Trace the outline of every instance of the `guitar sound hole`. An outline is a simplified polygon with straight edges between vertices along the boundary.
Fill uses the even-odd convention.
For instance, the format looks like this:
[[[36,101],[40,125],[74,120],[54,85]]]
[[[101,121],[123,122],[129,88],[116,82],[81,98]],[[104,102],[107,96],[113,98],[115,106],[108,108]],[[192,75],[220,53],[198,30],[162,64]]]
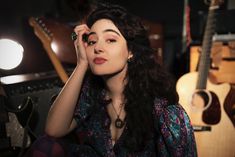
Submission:
[[[197,112],[202,112],[202,119],[205,124],[209,124],[211,125],[218,124],[221,118],[221,110],[219,100],[215,93],[205,90],[196,90],[193,95],[192,97],[191,104],[192,111]]]
[[[192,97],[191,104],[192,109],[196,111],[202,111],[206,110],[209,106],[211,101],[211,97],[210,93],[205,91],[206,90],[198,90],[195,92],[194,93]]]

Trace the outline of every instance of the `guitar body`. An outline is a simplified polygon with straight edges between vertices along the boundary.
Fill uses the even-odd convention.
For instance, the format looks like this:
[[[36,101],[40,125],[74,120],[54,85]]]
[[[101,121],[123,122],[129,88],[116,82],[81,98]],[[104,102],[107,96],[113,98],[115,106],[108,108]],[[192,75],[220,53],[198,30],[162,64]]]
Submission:
[[[26,138],[27,142],[26,141],[25,147],[29,147],[31,143],[31,140],[29,135],[24,135],[24,131],[25,131],[23,126],[22,126],[18,120],[17,116],[14,114],[16,113],[8,112],[9,121],[10,122],[6,123],[6,131],[8,136],[11,137],[11,145],[14,149],[16,147],[20,148],[24,146],[24,138]],[[23,137],[26,136],[28,137]]]
[[[205,130],[195,130],[195,135],[198,152],[199,157],[235,157],[235,129],[232,122],[229,118],[224,109],[224,103],[225,99],[229,92],[231,87],[229,84],[223,84],[217,85],[213,84],[207,79],[207,84],[204,95],[209,94],[208,98],[205,102],[209,104],[204,106],[202,104],[200,107],[200,103],[204,101],[202,97],[197,99],[196,89],[196,85],[198,77],[198,72],[193,72],[184,75],[178,80],[176,85],[177,91],[179,95],[179,101],[180,103],[186,111],[190,118],[191,122],[193,126],[206,126],[210,128]],[[208,110],[212,109],[208,115]],[[199,107],[194,104],[198,103]]]

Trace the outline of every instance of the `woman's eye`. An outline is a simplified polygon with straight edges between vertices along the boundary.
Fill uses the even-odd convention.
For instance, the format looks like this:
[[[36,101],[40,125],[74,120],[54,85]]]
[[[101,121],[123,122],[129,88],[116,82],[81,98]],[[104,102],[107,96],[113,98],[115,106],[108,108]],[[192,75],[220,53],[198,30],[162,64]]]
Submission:
[[[91,46],[89,45],[93,45],[97,42],[93,40],[91,40],[87,42],[88,45]]]
[[[108,39],[107,42],[110,43],[116,42],[116,40],[114,39]]]

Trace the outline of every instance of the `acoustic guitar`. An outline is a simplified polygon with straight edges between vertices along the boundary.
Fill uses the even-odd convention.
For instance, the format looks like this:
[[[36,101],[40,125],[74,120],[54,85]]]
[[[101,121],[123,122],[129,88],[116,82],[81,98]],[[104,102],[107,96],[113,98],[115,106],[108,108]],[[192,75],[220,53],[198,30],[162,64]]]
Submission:
[[[219,0],[212,0],[210,4],[206,26],[203,38],[202,49],[201,55],[199,61],[198,72],[194,72],[188,73],[179,78],[176,85],[177,91],[179,95],[179,101],[189,116],[192,124],[194,128],[197,147],[199,157],[235,157],[235,127],[232,122],[225,110],[226,105],[225,100],[231,88],[230,84],[225,83],[221,84],[213,84],[208,78],[210,66],[210,56],[212,40],[212,36],[214,32],[215,28],[215,19],[216,11],[219,7]]]

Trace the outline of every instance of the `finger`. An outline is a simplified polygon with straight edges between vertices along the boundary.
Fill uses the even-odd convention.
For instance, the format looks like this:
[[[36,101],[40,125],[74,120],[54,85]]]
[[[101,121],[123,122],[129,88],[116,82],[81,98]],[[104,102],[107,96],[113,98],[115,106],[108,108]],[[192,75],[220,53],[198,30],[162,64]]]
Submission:
[[[74,33],[75,31],[77,35],[79,32],[83,30],[87,30],[88,32],[89,29],[87,25],[83,24],[84,25],[79,25],[74,28]]]
[[[78,43],[76,44],[80,43],[84,43],[83,35],[86,33],[87,35],[90,31],[91,30],[87,27],[88,26],[84,24],[82,25],[76,26],[74,30],[75,33],[72,34],[74,41],[77,41],[74,43]]]
[[[74,33],[72,35],[74,36],[73,40],[74,38],[74,44],[76,51],[78,54],[78,55],[82,55],[80,54],[79,53],[80,53],[84,54],[82,53],[85,52],[86,42],[82,40],[84,39],[82,38],[85,33],[87,34],[91,31],[90,30],[87,26],[88,25],[83,24],[81,25],[79,25],[74,28]]]

